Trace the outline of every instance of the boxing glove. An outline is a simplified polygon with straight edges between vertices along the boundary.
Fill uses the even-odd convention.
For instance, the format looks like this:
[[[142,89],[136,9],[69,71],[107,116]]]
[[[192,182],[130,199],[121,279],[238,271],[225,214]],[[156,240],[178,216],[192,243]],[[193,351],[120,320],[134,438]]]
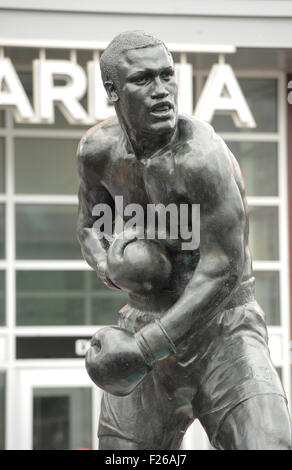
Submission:
[[[156,361],[163,359],[170,355],[175,353],[175,347],[162,326],[159,321],[148,325],[135,334],[127,330],[115,326],[105,327],[98,331],[93,337],[91,341],[91,345],[86,355],[86,368],[90,377],[95,384],[113,395],[124,396],[132,392],[135,388],[151,370]]]
[[[120,288],[114,284],[110,278],[109,279],[107,263],[106,261],[101,261],[100,263],[99,261],[96,271],[97,271],[97,275],[100,281],[108,287],[112,289],[120,290]]]
[[[137,294],[148,294],[160,291],[167,285],[172,271],[172,264],[165,248],[157,240],[137,239],[128,239],[126,232],[114,240],[108,251],[107,258],[107,267],[109,277],[114,284],[125,291]]]

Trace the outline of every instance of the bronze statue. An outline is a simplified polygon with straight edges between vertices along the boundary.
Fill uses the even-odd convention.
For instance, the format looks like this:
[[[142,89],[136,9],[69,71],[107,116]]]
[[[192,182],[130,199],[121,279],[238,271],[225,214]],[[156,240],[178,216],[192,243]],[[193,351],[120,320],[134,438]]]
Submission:
[[[284,391],[270,359],[264,313],[255,300],[251,256],[248,246],[248,211],[243,179],[238,163],[226,145],[210,125],[191,116],[177,115],[177,87],[172,57],[163,42],[145,32],[133,31],[118,35],[109,45],[101,57],[101,69],[104,85],[117,115],[91,128],[81,140],[78,153],[80,179],[78,235],[84,258],[108,287],[127,291],[129,302],[119,313],[118,326],[107,326],[94,335],[86,359],[87,370],[92,380],[104,390],[99,425],[100,449],[178,449],[185,432],[194,419],[198,418],[205,429],[212,445],[219,449],[291,449],[291,425]],[[115,210],[117,196],[123,196],[123,208],[136,203],[146,209],[149,204],[184,206],[200,205],[200,246],[192,249],[182,249],[182,239],[169,236],[167,223],[164,235],[149,239],[128,234],[108,234],[97,223],[99,217],[93,209],[98,203]],[[126,221],[130,218],[122,211],[117,215]]]

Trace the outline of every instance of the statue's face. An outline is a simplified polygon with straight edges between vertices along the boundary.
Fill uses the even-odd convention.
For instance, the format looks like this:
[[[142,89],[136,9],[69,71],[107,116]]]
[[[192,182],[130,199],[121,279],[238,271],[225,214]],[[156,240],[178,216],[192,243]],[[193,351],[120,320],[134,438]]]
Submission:
[[[173,61],[163,45],[158,46],[136,49],[128,51],[122,55],[118,63],[119,83],[119,87],[117,91],[119,96],[118,107],[121,116],[129,128],[135,130],[137,134],[163,134],[168,133],[175,128],[177,116],[177,84],[174,72],[174,66]]]

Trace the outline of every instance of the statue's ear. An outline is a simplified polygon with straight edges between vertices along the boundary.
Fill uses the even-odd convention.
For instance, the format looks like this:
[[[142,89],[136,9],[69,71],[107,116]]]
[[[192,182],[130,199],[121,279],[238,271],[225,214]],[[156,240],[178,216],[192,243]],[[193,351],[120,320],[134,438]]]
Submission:
[[[109,98],[112,103],[117,103],[115,102],[119,101],[119,97],[115,86],[114,85],[112,81],[106,81],[104,84],[105,89]]]

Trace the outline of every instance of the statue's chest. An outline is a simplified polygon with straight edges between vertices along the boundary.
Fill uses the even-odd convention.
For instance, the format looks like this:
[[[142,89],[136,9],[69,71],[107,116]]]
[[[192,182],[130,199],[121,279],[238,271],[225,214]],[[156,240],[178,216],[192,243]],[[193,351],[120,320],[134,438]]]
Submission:
[[[106,175],[105,182],[106,186],[113,198],[122,197],[124,206],[131,204],[139,204],[144,207],[148,202],[148,197],[144,181],[144,170],[143,165],[134,158],[123,158],[117,159],[113,162]]]
[[[107,175],[107,186],[110,192],[113,197],[122,196],[124,204],[130,204],[135,203],[144,206],[148,204],[159,204],[179,203],[186,199],[186,194],[183,175],[175,157],[169,150],[162,155],[145,160],[138,161],[135,157],[131,158],[115,160],[112,165]]]
[[[186,192],[184,178],[181,166],[178,162],[177,156],[171,151],[167,151],[162,155],[157,156],[148,161],[144,172],[144,182],[150,202],[156,204],[160,203],[166,205],[173,203],[177,204],[186,199]]]

